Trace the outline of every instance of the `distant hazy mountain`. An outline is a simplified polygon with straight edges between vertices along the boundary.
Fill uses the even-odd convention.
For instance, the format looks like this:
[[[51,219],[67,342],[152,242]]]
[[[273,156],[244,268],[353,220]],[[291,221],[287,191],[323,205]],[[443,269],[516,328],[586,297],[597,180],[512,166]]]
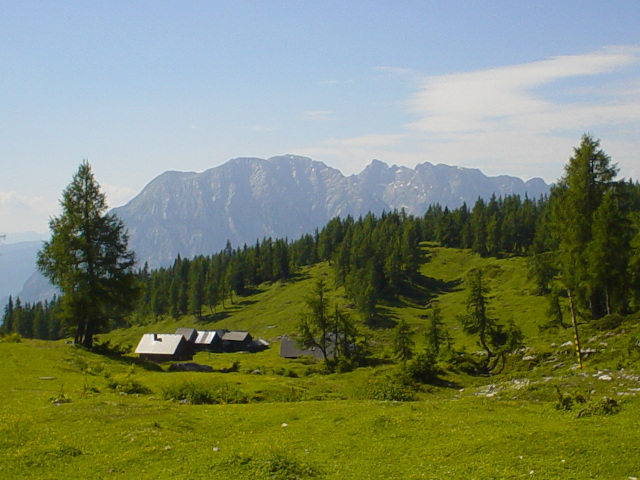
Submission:
[[[229,239],[234,247],[252,243],[264,237],[286,237],[293,239],[324,225],[334,216],[363,215],[370,211],[376,213],[404,208],[409,214],[422,215],[429,205],[436,203],[454,208],[466,202],[471,208],[478,197],[488,198],[494,193],[498,196],[513,193],[535,197],[548,192],[549,188],[540,178],[526,181],[510,176],[487,177],[478,170],[425,163],[413,168],[390,166],[376,159],[359,174],[346,177],[340,171],[308,158],[288,155],[268,159],[238,158],[201,173],[171,172],[163,173],[148,184],[141,193],[124,206],[112,210],[125,222],[130,234],[130,247],[135,250],[140,263],[147,261],[151,267],[170,264],[179,253],[184,257],[219,252]]]
[[[0,308],[7,304],[9,295],[15,295],[21,291],[25,282],[34,272],[37,252],[41,246],[42,241],[26,241],[14,243],[0,243]]]

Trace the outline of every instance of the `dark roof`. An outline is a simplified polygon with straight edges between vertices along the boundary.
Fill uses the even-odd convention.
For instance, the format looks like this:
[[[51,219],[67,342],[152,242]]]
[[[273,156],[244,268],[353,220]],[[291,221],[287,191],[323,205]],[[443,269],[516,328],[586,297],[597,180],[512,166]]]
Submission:
[[[281,338],[280,347],[280,356],[284,358],[298,358],[304,356],[311,356],[317,359],[324,359],[323,355],[321,350],[315,347],[312,347],[307,349],[301,348],[297,345],[296,340],[286,336]]]
[[[228,341],[239,342],[250,341],[251,337],[249,333],[245,331],[231,331],[225,333],[222,338],[223,341]]]

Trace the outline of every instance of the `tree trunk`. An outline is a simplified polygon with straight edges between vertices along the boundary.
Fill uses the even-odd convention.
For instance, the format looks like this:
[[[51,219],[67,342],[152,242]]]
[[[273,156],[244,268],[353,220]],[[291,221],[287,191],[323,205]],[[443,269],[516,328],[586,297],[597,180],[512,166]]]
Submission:
[[[573,300],[571,292],[571,288],[567,290],[570,305],[572,320],[572,324],[573,328],[575,345],[579,368],[581,369],[583,368],[581,351],[578,333],[578,329],[577,324],[575,312]]]
[[[82,343],[85,348],[90,349],[92,348],[94,331],[94,324],[92,319],[87,319],[86,322],[86,327],[83,341]]]
[[[85,321],[86,320],[83,319],[79,320],[77,325],[74,340],[74,344],[78,345],[82,344],[85,331]]]

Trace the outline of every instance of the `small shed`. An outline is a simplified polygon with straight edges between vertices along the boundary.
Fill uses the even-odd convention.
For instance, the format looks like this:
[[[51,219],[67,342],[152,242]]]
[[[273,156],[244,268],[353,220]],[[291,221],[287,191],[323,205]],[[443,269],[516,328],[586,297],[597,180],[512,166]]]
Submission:
[[[197,332],[195,329],[191,328],[178,328],[175,333],[178,334],[183,335],[183,336],[187,342],[191,343],[195,343],[197,336]]]
[[[177,360],[190,360],[193,355],[193,350],[182,334],[164,334],[150,333],[143,335],[135,350],[141,359],[157,362],[161,362]]]
[[[299,358],[305,356],[310,356],[316,359],[325,360],[321,350],[318,347],[302,348],[298,346],[296,340],[287,336],[281,337],[280,348],[280,357],[292,359]]]
[[[224,334],[222,338],[222,342],[224,351],[228,352],[243,351],[247,350],[249,345],[252,340],[251,335],[246,331],[229,331]]]

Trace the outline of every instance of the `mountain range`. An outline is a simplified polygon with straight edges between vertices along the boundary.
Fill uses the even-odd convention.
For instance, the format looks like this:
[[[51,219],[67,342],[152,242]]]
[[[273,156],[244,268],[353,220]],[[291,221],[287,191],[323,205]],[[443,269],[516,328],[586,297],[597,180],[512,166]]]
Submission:
[[[404,209],[409,214],[422,215],[430,205],[435,203],[452,208],[460,207],[464,201],[472,207],[478,197],[488,198],[494,193],[498,196],[512,193],[537,197],[548,192],[549,186],[539,178],[525,182],[518,178],[507,176],[487,177],[480,170],[424,163],[413,168],[390,166],[376,159],[357,175],[345,176],[338,170],[321,162],[298,156],[288,155],[269,158],[237,158],[201,173],[166,172],[154,179],[129,203],[113,210],[124,222],[130,232],[130,246],[136,253],[140,262],[148,262],[150,267],[169,265],[179,253],[183,257],[220,252],[228,241],[235,247],[253,243],[262,237],[297,238],[325,225],[331,218],[350,215],[357,217],[365,214]]]
[[[548,193],[550,187],[541,179],[535,178],[526,182],[516,177],[504,176],[488,177],[479,170],[438,164],[422,163],[413,168],[392,165],[374,159],[361,173],[347,176],[321,162],[300,156],[287,155],[268,158],[237,158],[200,173],[168,171],[155,178],[135,197],[125,205],[111,210],[125,223],[130,235],[129,247],[135,251],[140,266],[147,262],[151,268],[170,265],[178,254],[188,258],[200,254],[213,254],[223,249],[228,241],[235,247],[253,243],[265,237],[296,239],[321,227],[336,216],[346,217],[404,209],[408,214],[422,215],[432,203],[456,209],[465,202],[471,207],[479,197],[487,199],[492,195],[525,194],[532,198]],[[44,278],[33,272],[20,295],[22,301],[36,301],[51,293]],[[16,292],[0,291],[0,297]]]

